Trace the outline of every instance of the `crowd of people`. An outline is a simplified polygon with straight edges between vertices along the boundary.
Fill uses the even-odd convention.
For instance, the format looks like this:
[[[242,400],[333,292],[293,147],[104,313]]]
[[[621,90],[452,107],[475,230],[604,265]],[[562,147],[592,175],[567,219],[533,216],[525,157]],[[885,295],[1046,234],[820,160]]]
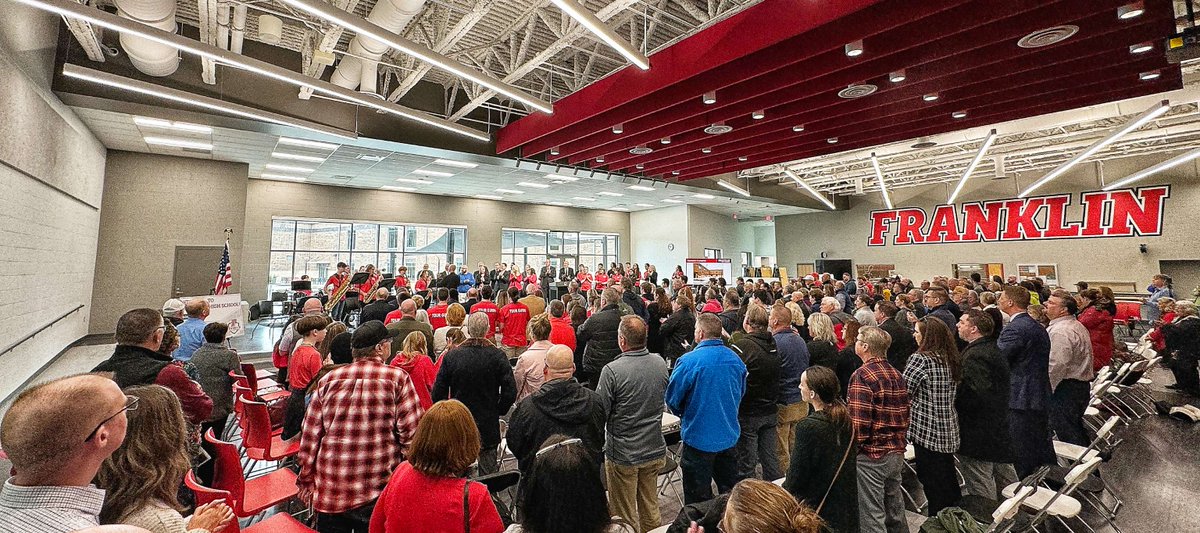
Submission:
[[[812,275],[791,282],[717,279],[692,286],[680,268],[658,285],[653,265],[620,267],[580,278],[572,271],[566,294],[547,301],[543,283],[499,276],[482,265],[462,291],[429,284],[376,289],[353,325],[331,319],[320,299],[309,299],[283,330],[271,356],[283,391],[274,394],[279,435],[295,448],[296,494],[319,532],[645,533],[661,526],[658,480],[667,465],[679,463],[684,506],[671,531],[776,532],[907,532],[902,485],[906,451],[910,449],[930,517],[972,495],[998,501],[1005,486],[1056,460],[1051,439],[1087,446],[1083,420],[1091,381],[1099,368],[1134,358],[1114,338],[1115,299],[1108,288],[1049,289],[1038,280],[941,278],[921,282]],[[16,398],[0,426],[0,441],[15,470],[0,492],[0,532],[77,531],[101,524],[135,526],[157,533],[219,533],[237,519],[226,501],[194,506],[182,480],[192,470],[200,483],[214,483],[213,446],[201,434],[223,435],[235,416],[233,387],[242,362],[225,341],[227,325],[207,322],[207,303],[170,301],[158,309],[132,309],[117,320],[114,354],[91,372],[32,386]],[[1200,322],[1193,302],[1173,300],[1166,277],[1156,276],[1144,303],[1156,309],[1149,338],[1169,357],[1179,390],[1199,395]],[[508,455],[521,477],[514,508],[496,505],[484,481],[502,471]]]

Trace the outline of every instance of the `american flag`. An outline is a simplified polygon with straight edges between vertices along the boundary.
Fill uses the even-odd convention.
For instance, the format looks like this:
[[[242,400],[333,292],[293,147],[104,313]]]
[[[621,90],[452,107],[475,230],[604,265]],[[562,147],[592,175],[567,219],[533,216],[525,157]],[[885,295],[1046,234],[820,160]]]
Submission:
[[[232,283],[232,265],[230,260],[229,247],[229,243],[227,239],[224,246],[223,255],[218,267],[214,294],[219,295],[226,294]]]

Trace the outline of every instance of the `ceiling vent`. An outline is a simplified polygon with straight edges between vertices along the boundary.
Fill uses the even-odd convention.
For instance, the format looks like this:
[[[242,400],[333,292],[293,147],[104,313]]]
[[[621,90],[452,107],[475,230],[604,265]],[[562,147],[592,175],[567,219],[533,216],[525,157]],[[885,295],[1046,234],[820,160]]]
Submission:
[[[911,148],[916,149],[923,149],[932,147],[937,145],[938,143],[934,141],[927,137],[921,138],[916,143],[911,146]]]
[[[733,130],[732,127],[727,125],[723,122],[719,122],[711,125],[707,127],[703,130],[705,134],[714,135],[718,135],[727,133]]]
[[[1035,31],[1021,38],[1017,43],[1020,48],[1036,48],[1048,46],[1061,42],[1073,36],[1079,31],[1079,27],[1074,25],[1061,25],[1047,28]]]
[[[646,155],[652,153],[653,149],[646,146],[638,146],[629,150],[629,153],[635,155]]]
[[[864,97],[872,94],[876,92],[878,88],[877,86],[870,84],[855,84],[847,87],[837,93],[839,97],[846,99],[852,99]]]

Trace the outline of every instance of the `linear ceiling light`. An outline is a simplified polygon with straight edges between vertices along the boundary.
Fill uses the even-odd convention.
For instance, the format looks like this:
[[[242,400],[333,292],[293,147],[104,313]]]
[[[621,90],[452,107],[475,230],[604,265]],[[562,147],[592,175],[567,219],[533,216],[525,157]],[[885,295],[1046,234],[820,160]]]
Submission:
[[[479,165],[475,163],[465,162],[443,159],[436,159],[432,162],[438,165],[454,167],[459,168],[475,168],[479,166]]]
[[[1150,71],[1139,73],[1139,80],[1144,81],[1148,81],[1156,79],[1161,76],[1161,72],[1158,70],[1154,70]]]
[[[984,156],[996,139],[997,131],[993,128],[986,137],[977,154],[969,164],[949,198],[947,203],[953,204],[959,194],[972,173],[982,160]]]
[[[350,29],[358,34],[378,41],[397,51],[416,58],[441,70],[469,80],[549,114],[553,113],[552,105],[496,78],[470,68],[448,57],[425,46],[408,40],[357,15],[337,8],[320,0],[278,0],[282,3],[309,14],[335,23],[340,26]]]
[[[453,173],[437,171],[430,170],[424,169],[417,169],[410,172],[413,174],[426,176],[433,177],[452,177],[455,175]]]
[[[427,180],[422,179],[404,178],[397,178],[395,181],[403,183],[420,184],[431,184],[434,182]]]
[[[135,116],[133,120],[138,126],[168,129],[172,129],[197,133],[202,133],[206,134],[212,132],[212,128],[207,126],[182,122],[177,122],[163,119]]]
[[[477,197],[476,198],[492,200],[503,200],[505,197],[495,195],[481,194],[477,194],[473,196]]]
[[[550,185],[540,183],[524,182],[520,182],[515,185],[524,187],[531,188],[545,189],[550,187]]]
[[[327,143],[302,139],[289,138],[285,137],[280,137],[278,141],[279,144],[312,148],[330,150],[335,150],[341,146],[337,144]]]
[[[323,157],[295,154],[283,152],[274,152],[270,155],[275,158],[293,160],[299,161],[321,163],[327,159]]]
[[[798,185],[831,209],[832,210],[836,209],[835,205],[827,198],[797,176],[793,171],[786,169],[782,171]]]
[[[886,208],[890,210],[894,208],[878,161],[875,153],[871,153],[871,160],[873,168],[880,186],[882,196],[884,200]]]
[[[570,207],[573,205],[570,203],[558,201],[550,201],[552,202],[547,202],[547,205],[550,205],[564,207]]]
[[[624,207],[612,207],[608,210],[615,211],[620,211],[625,212],[629,211],[629,209]]]
[[[170,147],[212,151],[213,147],[212,143],[183,139],[150,136],[144,138],[144,142],[150,145],[166,146]]]
[[[626,189],[648,192],[656,190],[652,187],[640,185],[630,185]]]
[[[524,191],[503,188],[499,188],[494,191],[497,192],[509,194],[524,194]]]
[[[310,168],[270,163],[265,165],[265,168],[273,170],[292,172],[310,173],[314,172],[314,169]]]
[[[647,70],[651,67],[647,58],[591,12],[573,0],[550,0],[558,7],[631,62],[642,70]],[[284,0],[289,2],[298,0]]]
[[[726,189],[746,197],[750,197],[750,192],[735,185],[722,180],[717,180],[716,184]]]
[[[694,194],[693,196],[694,198],[703,199],[715,199],[715,195],[705,194]]]
[[[621,193],[612,192],[604,191],[603,191],[595,193],[598,195],[614,197],[620,197],[625,196]]]
[[[576,196],[571,198],[574,200],[586,202],[592,202],[597,201],[593,198],[580,197]]]
[[[572,182],[580,180],[578,177],[562,175],[560,174],[546,174],[543,178],[556,181],[563,181]]]
[[[1200,148],[1190,151],[1168,160],[1157,164],[1103,187],[1105,191],[1116,189],[1143,179],[1157,173],[1165,171],[1195,159],[1200,158]]]
[[[1147,52],[1153,50],[1154,46],[1152,41],[1147,41],[1129,46],[1129,52],[1132,54],[1139,54]]]
[[[1025,198],[1037,189],[1066,172],[1077,164],[1111,144],[1123,136],[1139,128],[1167,112],[1170,108],[1168,100],[1163,100],[1132,119],[1123,126],[1109,135],[1093,144],[1076,156],[1056,168],[1028,187],[1017,196],[1021,198]]]
[[[669,199],[663,199],[662,202],[666,203],[679,204],[684,203],[683,201],[675,199],[667,198]]]
[[[796,125],[792,127],[792,131],[795,132],[802,132],[806,129],[804,125]]]
[[[633,204],[637,207],[654,207],[656,206],[652,204],[642,203],[635,203],[637,204]]]
[[[923,101],[927,102],[931,102],[935,101],[939,99],[938,93],[929,93],[922,96]]]
[[[956,119],[960,119],[968,117],[967,116],[967,112],[965,111],[956,111],[951,114],[952,118]]]
[[[379,189],[385,190],[403,192],[413,192],[418,189],[412,187],[396,186],[383,186]]]
[[[286,181],[291,181],[298,182],[305,181],[305,178],[296,176],[285,175],[270,173],[260,173],[260,178],[264,179]]]
[[[69,0],[13,0],[19,3],[66,17],[87,21],[96,25],[122,33],[133,35],[217,62],[233,66],[270,78],[404,118],[486,142],[491,139],[488,134],[462,125],[384,100],[380,100],[262,61],[238,54],[179,35],[120,17],[95,8]],[[304,128],[323,133],[338,131],[331,128],[321,129],[311,125]],[[352,134],[341,133],[331,133],[338,136],[354,138]],[[64,75],[67,68],[73,65],[64,65]],[[274,123],[285,123],[275,118]]]

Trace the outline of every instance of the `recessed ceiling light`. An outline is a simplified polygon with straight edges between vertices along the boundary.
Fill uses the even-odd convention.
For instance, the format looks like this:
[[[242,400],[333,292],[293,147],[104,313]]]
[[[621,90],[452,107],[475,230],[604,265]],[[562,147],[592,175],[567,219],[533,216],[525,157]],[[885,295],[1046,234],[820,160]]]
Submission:
[[[684,202],[674,199],[667,198],[669,199],[663,199],[662,202],[667,203],[679,204]]]
[[[1153,42],[1149,41],[1138,43],[1139,44],[1130,45],[1129,50],[1131,54],[1139,54],[1147,52],[1153,50],[1154,47]]]
[[[552,147],[549,152],[551,156],[559,155],[560,151],[560,147]]]
[[[1160,71],[1155,70],[1153,71],[1143,72],[1139,74],[1139,80],[1146,81],[1153,80],[1159,78],[1161,75]]]
[[[473,196],[480,199],[497,200],[503,200],[505,197],[500,196],[485,194],[477,194]]]
[[[1141,15],[1145,12],[1144,6],[1144,2],[1140,1],[1136,1],[1119,7],[1117,13],[1119,19],[1124,20],[1132,19]]]
[[[451,173],[424,169],[417,169],[413,171],[412,170],[412,174],[428,176],[433,177],[452,177],[456,174]]]
[[[765,118],[765,110],[758,110],[753,112],[752,111],[751,117],[755,120],[759,120]]]
[[[668,135],[668,137],[665,137],[660,140],[660,143],[664,145],[668,145],[671,143],[671,139]]]
[[[637,207],[656,207],[652,204],[642,203],[635,203],[637,204],[633,204]]]
[[[593,198],[580,197],[576,196],[578,197],[572,197],[573,201],[574,200],[585,202],[592,202],[597,201]]]
[[[357,156],[356,155],[356,159],[367,161],[378,162],[383,161],[387,157],[375,155],[361,154]]]
[[[275,158],[319,163],[323,162],[327,159],[323,157],[301,155],[282,152],[274,152],[270,155]]]
[[[517,190],[511,189],[499,188],[494,191],[497,192],[511,194],[524,194],[524,191]]]
[[[956,111],[952,113],[952,118],[957,119],[961,119],[966,117],[967,116],[967,112],[963,111]]]
[[[846,44],[844,48],[845,54],[849,57],[857,57],[863,54],[863,44],[862,40],[859,40]]]
[[[568,176],[557,174],[548,174],[542,177],[550,180],[561,181],[565,181],[572,182],[580,180],[578,177]]]
[[[612,133],[615,134],[622,134],[624,130],[623,129],[623,124],[617,124],[612,127]]]
[[[516,185],[529,188],[545,189],[550,187],[550,185],[540,183],[524,182],[520,182]]]
[[[716,98],[716,91],[705,92],[702,98],[702,102],[706,105],[710,105],[716,103],[717,99]]]
[[[405,183],[420,184],[431,184],[434,182],[427,180],[422,179],[402,178],[398,178],[394,181]]]
[[[837,143],[839,139],[836,137],[832,137],[827,139],[827,143],[830,144],[835,144]]]
[[[266,179],[278,180],[287,181],[305,181],[305,178],[301,177],[285,175],[270,173],[262,173],[259,177]]]
[[[748,160],[748,157],[746,156],[740,156],[736,159],[741,162],[744,162]]]
[[[134,121],[138,126],[168,129],[172,129],[197,133],[212,133],[212,128],[207,126],[182,122],[176,122],[163,119],[144,117],[134,117]]]
[[[616,197],[622,197],[623,195],[622,193],[610,192],[606,191],[603,191],[596,193],[598,195]]]
[[[152,137],[144,137],[144,141],[150,145],[154,145],[201,150],[206,150],[211,151],[213,147],[212,143],[180,139],[150,136]],[[312,172],[312,169],[303,169],[304,172]],[[291,168],[281,168],[278,170],[288,170]],[[271,169],[271,164],[266,166]]]
[[[889,81],[893,83],[899,83],[905,81],[906,77],[906,71],[903,69],[899,69],[901,70],[894,71],[889,74]]]
[[[547,202],[547,205],[550,205],[564,207],[570,207],[573,205],[572,204],[565,202],[558,201],[555,201],[551,202]]]
[[[278,142],[281,144],[329,150],[336,150],[340,145],[303,139],[299,139],[280,137]]]
[[[265,165],[266,169],[285,171],[295,172],[310,173],[314,171],[314,169],[310,168],[292,166],[288,165],[282,165],[273,163]]]
[[[628,150],[629,153],[633,155],[646,155],[652,153],[653,149],[643,144],[634,147]]]
[[[640,185],[631,185],[627,187],[627,189],[647,192],[656,190],[652,187]]]
[[[795,132],[802,132],[806,129],[804,125],[796,125],[792,127],[792,131]]]
[[[931,102],[935,101],[939,99],[939,95],[936,93],[929,93],[922,96],[923,101],[927,102]]]
[[[697,194],[693,195],[694,198],[703,199],[714,199],[715,197],[714,195],[704,194]]]
[[[435,159],[432,163],[440,165],[461,168],[475,168],[479,166],[479,165],[475,163],[465,162],[443,159]]]
[[[705,154],[708,154],[712,152],[712,148],[710,147],[705,147],[707,148],[702,148],[701,152]]]
[[[416,188],[400,186],[382,186],[381,189],[385,190],[403,192],[413,192],[417,190]]]

